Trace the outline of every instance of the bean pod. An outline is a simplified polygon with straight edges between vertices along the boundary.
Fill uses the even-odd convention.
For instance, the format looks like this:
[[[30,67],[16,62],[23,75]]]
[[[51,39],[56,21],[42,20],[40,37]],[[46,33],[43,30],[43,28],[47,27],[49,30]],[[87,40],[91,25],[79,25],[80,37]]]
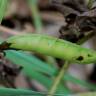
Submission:
[[[53,37],[37,34],[24,34],[26,35],[14,36],[8,39],[0,45],[0,47],[3,51],[4,47],[6,51],[6,49],[18,49],[28,51],[32,51],[44,54],[44,55],[48,55],[51,56],[65,60],[67,60],[71,62],[83,64],[87,64],[96,62],[96,52],[90,49],[84,48],[80,46],[70,42],[59,39]]]

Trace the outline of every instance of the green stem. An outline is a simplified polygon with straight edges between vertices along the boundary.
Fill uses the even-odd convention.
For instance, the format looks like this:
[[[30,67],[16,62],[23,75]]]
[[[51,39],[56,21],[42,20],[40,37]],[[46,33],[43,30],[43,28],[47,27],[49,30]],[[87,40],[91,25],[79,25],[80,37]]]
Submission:
[[[29,4],[31,8],[33,18],[36,30],[36,33],[41,33],[42,31],[42,24],[39,12],[37,5],[37,0],[28,0]]]
[[[57,77],[56,77],[53,85],[48,94],[48,96],[53,96],[57,88],[57,87],[59,84],[64,75],[64,74],[68,68],[69,67],[69,63],[66,61],[59,73]]]
[[[7,7],[8,0],[0,0],[0,25],[1,23],[5,13],[5,11]]]

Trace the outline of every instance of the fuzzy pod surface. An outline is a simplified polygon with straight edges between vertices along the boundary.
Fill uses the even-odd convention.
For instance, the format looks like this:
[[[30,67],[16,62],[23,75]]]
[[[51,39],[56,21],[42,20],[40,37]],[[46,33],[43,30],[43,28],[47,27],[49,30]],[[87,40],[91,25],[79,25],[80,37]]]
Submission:
[[[96,62],[96,52],[90,49],[84,48],[80,46],[70,42],[63,40],[48,36],[44,35],[36,34],[24,34],[26,35],[14,36],[8,39],[7,40],[0,45],[1,47],[2,45],[2,50],[3,48],[2,44],[3,46],[4,44],[5,48],[5,49],[9,48],[7,49],[18,49],[26,51],[31,51],[41,53],[45,55],[47,55],[51,56],[65,60],[76,63],[85,64],[93,63]],[[5,46],[4,43],[6,42]]]

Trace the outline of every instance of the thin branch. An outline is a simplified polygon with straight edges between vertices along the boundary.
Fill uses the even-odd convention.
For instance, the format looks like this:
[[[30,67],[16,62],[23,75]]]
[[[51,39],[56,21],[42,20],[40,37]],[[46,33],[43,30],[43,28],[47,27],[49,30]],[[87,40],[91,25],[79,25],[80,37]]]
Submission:
[[[32,14],[32,18],[33,18],[36,29],[37,34],[38,33],[41,33],[42,31],[42,25],[43,27],[41,19],[38,8],[37,4],[37,0],[28,0],[29,5],[31,9]]]
[[[57,87],[59,84],[65,73],[69,66],[69,62],[66,61],[59,73],[57,77],[55,79],[53,85],[48,94],[50,94],[46,96],[53,96],[57,88]]]
[[[2,32],[6,33],[10,35],[19,35],[26,34],[28,31],[29,33],[32,32],[33,34],[33,30],[29,32],[28,30],[21,31],[17,31],[13,29],[8,28],[1,25],[0,26],[0,32]]]
[[[0,32],[4,32],[8,34],[15,35],[20,35],[25,33],[26,32],[21,32],[14,30],[11,29],[0,25]]]

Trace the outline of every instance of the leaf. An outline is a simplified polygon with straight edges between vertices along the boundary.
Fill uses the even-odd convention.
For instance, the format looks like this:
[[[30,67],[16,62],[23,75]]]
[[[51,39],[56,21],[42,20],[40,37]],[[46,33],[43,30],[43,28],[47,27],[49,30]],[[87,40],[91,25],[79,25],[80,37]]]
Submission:
[[[52,81],[53,76],[55,76],[55,73],[57,69],[53,68],[56,70],[52,70],[54,69],[47,64],[41,61],[34,56],[32,56],[26,53],[25,55],[24,53],[19,51],[20,52],[12,51],[6,51],[6,58],[10,60],[14,63],[23,67],[23,72],[28,76],[31,78],[35,79],[36,80],[42,84],[49,89],[51,87],[52,83],[53,79]],[[64,86],[60,84],[60,86],[58,88],[57,92],[61,93],[59,92],[65,93],[69,93],[70,91],[64,87]]]
[[[96,92],[83,92],[85,93],[76,94],[75,96],[96,96]]]
[[[42,84],[44,84],[48,87],[46,84],[48,84],[49,86],[49,83],[48,83],[51,80],[48,79],[48,82],[47,81],[45,81],[47,79],[42,79],[40,80],[40,75],[37,76],[35,74],[36,70],[40,74],[40,72],[48,75],[52,77],[54,77],[56,73],[58,70],[50,66],[44,62],[41,61],[34,56],[32,56],[26,53],[25,55],[23,52],[10,51],[6,51],[6,58],[13,62],[15,64],[19,65],[24,66],[24,68],[23,72],[28,76],[32,78],[32,77],[39,81],[39,79],[41,83],[41,80],[43,83]],[[80,84],[78,85],[83,86],[87,88],[87,87],[92,90],[96,90],[96,86],[86,82],[87,81],[77,79],[72,76],[69,74],[65,74],[64,79],[64,80],[72,82],[75,84]],[[38,70],[38,66],[40,68],[39,71]],[[32,71],[33,69],[33,73]],[[43,78],[42,76],[41,78]],[[45,83],[43,82],[45,82],[47,83]],[[35,76],[37,77],[34,77]]]
[[[4,16],[7,6],[8,0],[0,0],[0,24]]]

